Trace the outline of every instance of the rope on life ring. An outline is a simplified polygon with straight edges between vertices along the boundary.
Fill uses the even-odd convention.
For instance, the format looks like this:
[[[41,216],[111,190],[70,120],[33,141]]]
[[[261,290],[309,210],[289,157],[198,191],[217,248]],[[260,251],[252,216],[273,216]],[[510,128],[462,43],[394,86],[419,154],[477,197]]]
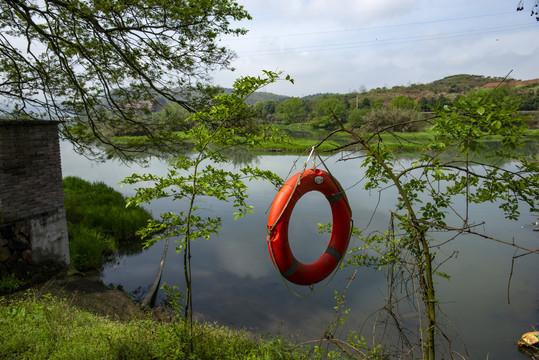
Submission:
[[[268,219],[268,232],[267,239],[269,251],[273,262],[284,278],[297,285],[312,285],[325,279],[335,270],[346,252],[350,238],[351,228],[351,210],[345,193],[338,181],[329,173],[319,169],[307,169],[293,176],[285,183],[277,194],[271,207]],[[330,204],[332,215],[332,233],[326,251],[313,263],[306,264],[298,261],[294,256],[290,248],[288,236],[288,228],[291,215],[295,205],[302,196],[311,191],[319,191],[324,195]]]

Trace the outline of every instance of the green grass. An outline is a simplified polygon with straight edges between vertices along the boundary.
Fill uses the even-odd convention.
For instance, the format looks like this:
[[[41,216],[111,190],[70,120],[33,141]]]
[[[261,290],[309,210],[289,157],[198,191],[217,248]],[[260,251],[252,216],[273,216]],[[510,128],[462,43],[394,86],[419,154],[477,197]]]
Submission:
[[[329,134],[330,130],[313,130],[309,123],[295,123],[287,125],[279,124],[274,125],[278,130],[289,136],[290,142],[262,142],[250,150],[255,154],[286,153],[300,153],[308,151],[313,146],[318,144],[322,138]],[[384,143],[385,147],[394,152],[413,156],[420,154],[424,149],[424,145],[433,140],[433,133],[426,131],[419,132],[405,132],[383,133],[376,137],[374,141],[381,139]],[[320,152],[331,152],[352,141],[349,136],[341,133],[334,135],[323,143],[316,149]],[[530,129],[527,134],[533,139],[539,138],[539,129]],[[486,136],[480,141],[489,142],[500,140],[500,136]],[[363,150],[358,147],[348,147],[347,150]],[[534,144],[539,141],[533,140]],[[368,137],[369,134],[362,134]],[[184,140],[189,141],[185,137]]]
[[[312,146],[317,145],[322,138],[329,134],[330,130],[313,130],[309,123],[295,123],[287,125],[279,124],[274,125],[277,129],[290,137],[290,142],[264,142],[251,149],[254,153],[300,153],[309,150]],[[387,148],[400,153],[419,153],[422,149],[424,144],[432,140],[433,134],[427,131],[419,132],[389,133],[379,134]],[[337,133],[318,147],[318,152],[329,152],[347,143],[350,137]],[[140,141],[140,137],[118,137],[114,140],[123,143],[130,141]],[[528,132],[530,136],[535,137],[539,136],[539,129],[533,129]],[[182,134],[182,141],[189,142],[192,140]],[[486,137],[484,141],[489,141],[494,140]]]
[[[17,277],[14,273],[9,274],[5,275],[4,276],[0,278],[0,294],[5,293],[9,293],[14,291],[26,285],[26,281]]]
[[[142,319],[135,319],[125,322],[115,321],[95,315],[70,305],[67,300],[55,298],[50,295],[38,297],[28,293],[24,300],[10,301],[0,297],[0,358],[27,359],[223,359],[298,359],[305,358],[300,349],[292,350],[292,346],[281,339],[265,340],[254,339],[252,334],[244,331],[237,331],[214,324],[194,324],[192,330],[181,321],[165,321],[152,319],[149,315]]]
[[[280,124],[274,125],[278,130],[284,133],[289,133],[290,138],[290,142],[263,142],[250,150],[255,152],[268,153],[276,152],[283,153],[296,153],[306,151],[320,142],[321,138],[328,134],[330,130],[313,130],[309,123],[292,123],[294,124],[284,125]],[[347,142],[348,136],[344,137],[340,134],[334,136],[320,145],[317,149],[320,152],[327,152],[332,151]],[[398,133],[399,138],[404,142],[425,142],[431,135],[426,132],[416,132],[414,133]],[[113,141],[121,144],[134,143],[138,141],[142,141],[142,137],[132,136],[125,136],[123,137],[113,137]],[[393,142],[387,146],[393,149],[402,148],[406,151],[416,151],[420,145],[409,144],[401,147],[398,142]],[[193,140],[178,132],[177,134],[183,142],[189,142]],[[383,134],[381,139],[394,139],[394,136],[390,134]],[[297,136],[294,134],[302,134]]]
[[[94,269],[98,268],[102,265],[104,257],[113,253],[117,250],[117,245],[113,238],[104,235],[95,229],[89,228],[79,224],[68,223],[68,228],[71,266],[74,268],[82,270]]]
[[[64,193],[70,248],[71,266],[80,270],[86,270],[99,267],[105,256],[115,251],[124,244],[134,241],[141,240],[134,234],[137,230],[146,225],[151,216],[149,212],[140,207],[133,206],[126,208],[126,200],[120,193],[101,182],[91,183],[76,177],[65,177],[63,181]]]
[[[126,145],[140,145],[148,143],[148,139],[144,136],[114,136],[109,139],[114,143]],[[187,142],[191,142],[192,139],[183,132],[178,131],[171,134],[174,138],[174,142],[180,142],[178,141]]]

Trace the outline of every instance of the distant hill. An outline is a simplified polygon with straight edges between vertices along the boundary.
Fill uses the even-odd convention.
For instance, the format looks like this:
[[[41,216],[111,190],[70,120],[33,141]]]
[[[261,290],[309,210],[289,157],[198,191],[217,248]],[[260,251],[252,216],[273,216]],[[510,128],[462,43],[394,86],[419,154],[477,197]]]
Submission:
[[[276,101],[281,102],[286,100],[290,98],[290,96],[280,95],[268,92],[260,91],[258,91],[249,96],[246,100],[246,103],[251,105],[257,103],[257,102],[272,101]],[[230,88],[224,88],[223,91],[226,94],[230,94],[232,93],[232,89]]]
[[[342,95],[343,94],[329,93],[316,93],[318,94],[313,94],[302,97],[301,99],[305,100],[310,99],[316,99],[320,98],[329,97],[337,95]]]
[[[507,86],[520,88],[525,87],[532,87],[536,89],[539,88],[539,78],[535,78],[537,79],[525,80],[511,80],[506,83]],[[487,88],[494,87],[498,86],[499,83],[493,82],[494,83],[489,83],[484,85],[483,88]]]
[[[327,93],[322,93],[314,94],[302,97],[303,100],[314,100],[320,98],[334,96],[344,98],[349,100],[353,99],[358,102],[365,98],[369,98],[372,101],[380,100],[384,102],[388,102],[392,99],[400,95],[409,96],[415,99],[426,98],[437,98],[442,95],[449,99],[453,99],[470,91],[482,88],[493,87],[498,86],[502,81],[504,85],[519,88],[528,88],[534,91],[539,90],[539,79],[524,80],[506,79],[499,77],[487,77],[479,75],[460,74],[450,76],[425,84],[413,84],[406,86],[395,86],[391,88],[376,88],[366,92],[341,94]],[[279,95],[270,94],[277,97],[270,99],[279,101]],[[284,100],[289,97],[283,97]]]
[[[504,78],[498,77],[487,77],[476,75],[461,74],[457,75],[449,76],[431,83],[423,85],[423,87],[428,88],[433,91],[439,93],[463,93],[480,88],[489,83],[494,83],[498,84],[504,80]]]
[[[300,99],[307,100],[315,100],[321,98],[335,96],[358,102],[367,97],[372,101],[380,100],[384,102],[388,102],[400,95],[409,96],[415,99],[426,98],[436,98],[442,95],[449,99],[453,99],[470,91],[482,88],[486,88],[498,86],[503,81],[505,85],[520,88],[525,87],[536,91],[539,90],[539,78],[535,79],[527,80],[506,79],[499,77],[487,77],[479,75],[460,74],[450,76],[425,84],[413,84],[406,86],[395,86],[391,88],[376,88],[365,92],[341,94],[333,93],[318,93],[304,96]],[[254,104],[258,102],[271,101],[282,102],[292,97],[268,92],[260,91],[252,94],[246,101],[249,104]],[[225,88],[224,92],[230,94],[233,89]]]
[[[268,92],[255,92],[250,96],[246,99],[246,103],[251,104],[264,101],[277,101],[279,102],[284,101],[290,98],[290,96],[288,96],[280,95]]]
[[[501,77],[488,77],[477,75],[460,74],[450,76],[425,84],[412,84],[408,86],[396,86],[390,89],[384,88],[373,89],[364,95],[374,95],[375,99],[379,97],[386,101],[399,95],[409,96],[416,99],[423,97],[427,98],[432,97],[436,97],[443,95],[448,98],[452,99],[459,95],[462,95],[470,91],[482,88],[488,84],[498,84],[505,80]],[[516,80],[512,79],[506,79],[506,84]]]

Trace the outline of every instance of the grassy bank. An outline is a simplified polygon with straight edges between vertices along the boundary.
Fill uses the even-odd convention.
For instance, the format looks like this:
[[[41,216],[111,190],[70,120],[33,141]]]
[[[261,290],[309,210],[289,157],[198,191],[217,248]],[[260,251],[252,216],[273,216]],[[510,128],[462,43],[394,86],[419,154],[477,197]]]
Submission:
[[[287,125],[276,125],[277,129],[290,137],[290,142],[262,142],[256,146],[251,150],[257,153],[299,153],[307,150],[313,146],[318,144],[330,131],[326,130],[313,130],[308,123],[298,123]],[[397,152],[414,153],[422,150],[424,144],[432,140],[433,134],[426,131],[421,132],[387,133],[380,134],[377,138],[382,140],[387,148]],[[318,147],[318,152],[330,152],[342,145],[346,144],[350,139],[341,135],[335,135]],[[117,137],[113,140],[122,144],[129,144],[137,141],[138,137]],[[528,134],[536,143],[539,136],[539,129],[530,129]],[[488,142],[497,141],[497,137],[485,137],[483,141]],[[190,139],[184,136],[180,139],[187,144],[190,143]]]
[[[157,320],[149,315],[126,321],[116,321],[90,313],[72,305],[67,300],[54,297],[50,295],[38,296],[28,292],[23,300],[13,301],[0,297],[0,358],[49,359],[283,359],[299,359],[305,356],[297,350],[292,350],[292,346],[279,339],[268,341],[254,339],[251,333],[231,329],[213,324],[195,324],[192,330],[176,319],[170,320]]]
[[[132,243],[141,248],[140,239],[134,234],[138,229],[144,226],[151,217],[150,213],[141,207],[132,207],[126,208],[126,200],[120,193],[101,182],[91,183],[76,177],[65,177],[63,181],[65,203],[68,226],[71,266],[79,270],[85,270],[97,268],[101,265],[106,256],[112,254],[122,247]]]
[[[289,142],[272,142],[266,141],[256,145],[251,150],[258,153],[299,153],[305,151],[318,144],[322,138],[326,136],[331,131],[313,131],[308,124],[293,124],[284,126],[277,126],[278,129],[289,136]],[[430,134],[421,132],[414,133],[398,133],[396,137],[390,134],[382,134],[381,138],[388,147],[395,150],[401,149],[404,151],[415,151],[420,149],[422,144],[429,138]],[[330,152],[342,145],[346,144],[350,138],[337,135],[323,143],[316,149],[320,152]],[[143,138],[141,137],[126,136],[124,137],[114,137],[112,141],[124,145],[135,144]],[[178,139],[187,145],[192,142],[190,138],[183,136]]]
[[[60,278],[36,285],[22,293],[13,293],[0,298],[0,358],[33,359],[289,359],[303,359],[307,357],[306,351],[279,338],[263,339],[246,331],[240,331],[212,323],[195,323],[191,328],[171,310],[163,312],[143,311],[131,302],[125,294],[118,290],[106,287],[98,281],[83,278]],[[64,178],[64,185],[70,240],[71,263],[81,270],[86,266],[99,266],[108,252],[114,251],[119,243],[133,241],[135,232],[151,215],[140,208],[125,208],[125,200],[122,195],[102,183],[90,183],[77,178]]]

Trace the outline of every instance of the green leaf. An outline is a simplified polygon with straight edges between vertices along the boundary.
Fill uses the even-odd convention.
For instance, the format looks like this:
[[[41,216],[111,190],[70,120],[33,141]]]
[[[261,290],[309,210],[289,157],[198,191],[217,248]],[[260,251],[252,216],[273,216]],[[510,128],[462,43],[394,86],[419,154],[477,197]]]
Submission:
[[[443,272],[436,271],[438,272],[435,273],[439,276],[448,280],[450,280],[451,276]]]

